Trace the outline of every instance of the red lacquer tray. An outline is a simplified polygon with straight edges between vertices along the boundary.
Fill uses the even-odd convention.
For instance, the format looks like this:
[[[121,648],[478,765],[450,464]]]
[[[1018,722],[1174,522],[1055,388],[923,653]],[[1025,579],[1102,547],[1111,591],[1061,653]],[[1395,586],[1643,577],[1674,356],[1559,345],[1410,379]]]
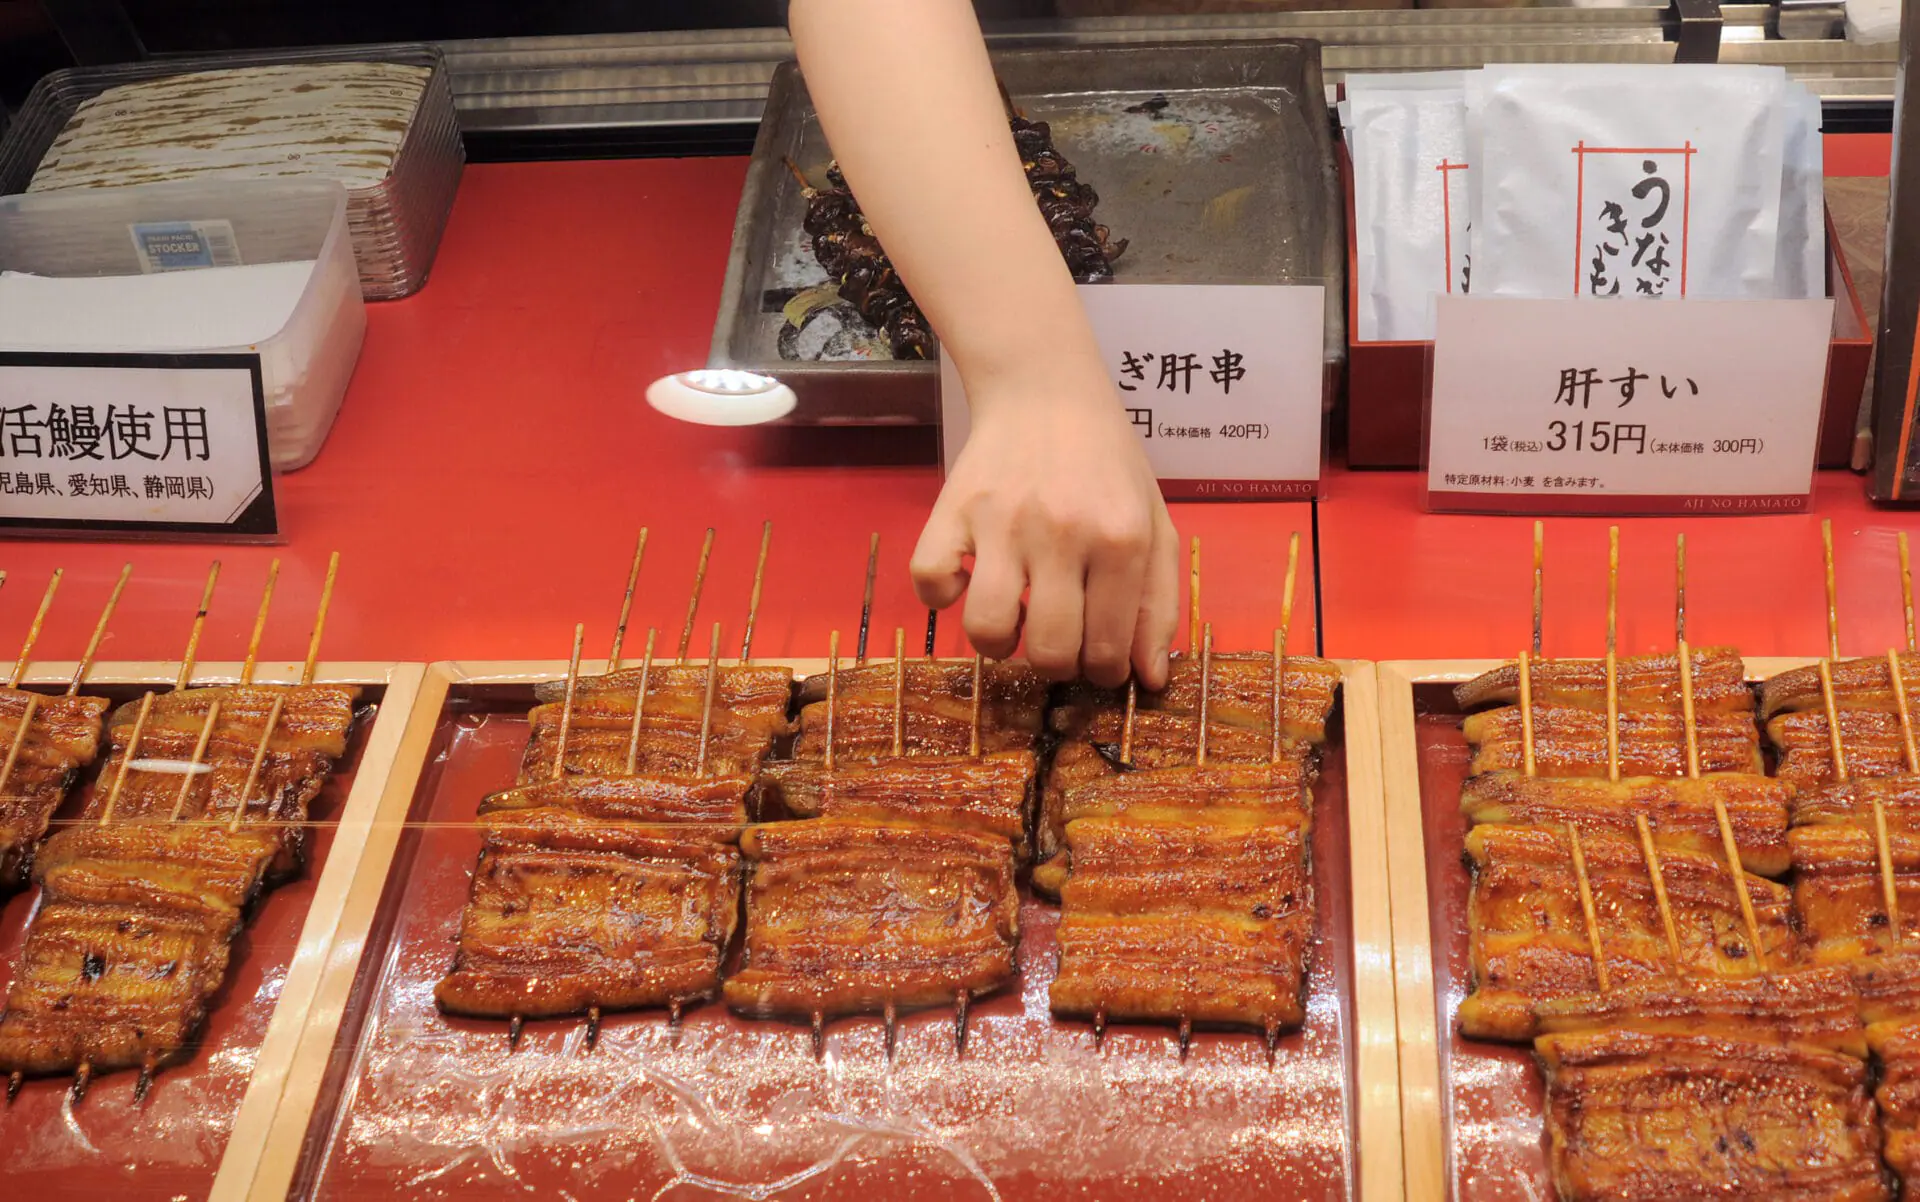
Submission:
[[[532,682],[564,674],[564,664],[432,666],[407,737],[422,766],[410,796],[393,798],[391,866],[365,859],[348,920],[364,905],[365,938],[339,941],[315,1014],[338,1008],[337,1036],[316,1023],[302,1043],[294,1075],[317,1086],[303,1122],[290,1094],[265,1152],[255,1196],[337,1200],[371,1198],[994,1198],[1398,1198],[1402,1187],[1372,666],[1351,665],[1319,785],[1313,849],[1319,916],[1307,1027],[1283,1040],[1273,1068],[1258,1036],[1199,1032],[1184,1063],[1170,1029],[1116,1025],[1097,1051],[1087,1024],[1053,1020],[1046,1001],[1056,955],[1053,905],[1025,898],[1019,980],[973,1009],[965,1054],[955,1054],[951,1009],[904,1016],[891,1062],[878,1018],[832,1022],[818,1061],[805,1026],[739,1019],[715,1002],[687,1012],[676,1030],[658,1012],[609,1016],[590,1051],[580,1021],[529,1022],[518,1050],[509,1051],[504,1024],[442,1017],[431,990],[448,965],[480,838],[472,823],[479,798],[512,782],[525,743]]]

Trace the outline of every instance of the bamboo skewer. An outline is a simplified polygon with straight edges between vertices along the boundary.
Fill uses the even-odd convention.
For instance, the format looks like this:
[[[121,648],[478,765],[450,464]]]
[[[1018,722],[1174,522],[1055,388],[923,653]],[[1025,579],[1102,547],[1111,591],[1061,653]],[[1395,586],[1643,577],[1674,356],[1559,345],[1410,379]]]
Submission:
[[[1536,520],[1533,527],[1533,584],[1532,607],[1532,634],[1531,651],[1536,658],[1542,654],[1544,585],[1544,522]]]
[[[981,754],[981,724],[983,700],[983,659],[977,652],[973,659],[972,688],[970,708],[969,756],[978,759]]]
[[[892,755],[897,758],[905,755],[904,741],[904,629],[897,627],[895,632],[892,729]]]
[[[1198,535],[1191,537],[1189,575],[1190,581],[1188,613],[1189,637],[1189,654],[1200,647],[1203,635],[1201,623],[1201,541]]]
[[[607,671],[611,673],[619,670],[633,601],[649,535],[649,529],[643,526],[639,532],[608,659]]]
[[[257,664],[259,649],[280,570],[280,560],[276,558],[270,562],[266,581],[239,680],[242,687],[251,685]]]
[[[256,745],[247,776],[228,827],[229,835],[237,832],[246,813],[265,761],[272,736],[282,715],[287,693],[283,690],[276,692],[260,737]],[[264,807],[271,812],[271,805]]]
[[[1577,827],[1570,822],[1564,827],[1569,843],[1598,990],[1603,995],[1609,991],[1610,983],[1605,952],[1602,945],[1596,908],[1581,839]]]
[[[1683,967],[1677,929],[1664,877],[1664,873],[1646,814],[1637,814],[1635,820],[1643,855],[1654,891],[1668,946],[1670,960],[1676,976],[1682,975]]]
[[[1821,524],[1824,564],[1824,577],[1829,643],[1829,659],[1840,659],[1839,632],[1831,519],[1823,519]]]
[[[1286,687],[1286,652],[1290,631],[1298,564],[1299,536],[1297,531],[1290,536],[1287,569],[1284,577],[1280,625],[1274,636],[1270,762],[1278,764],[1280,756]]]
[[[930,662],[936,660],[935,652],[938,629],[938,611],[929,607],[926,627],[924,647],[924,658]]]
[[[133,570],[133,565],[129,562],[124,565],[86,645],[85,649],[66,690],[67,697],[76,695],[93,662],[110,620]]]
[[[870,535],[869,553],[864,581],[861,617],[857,635],[856,666],[863,667],[867,659],[868,637],[874,597],[880,541],[880,534],[876,531]]]
[[[773,524],[770,519],[765,521],[752,584],[740,659],[742,666],[751,663],[751,652],[769,550]]]
[[[211,565],[200,602],[193,621],[188,642],[182,658],[175,684],[175,691],[187,688],[190,684],[200,642],[221,568],[221,561],[215,560]]]
[[[20,652],[8,681],[8,688],[19,688],[29,663],[32,650],[41,632],[42,627],[64,573],[64,569],[55,569],[50,579],[34,617],[31,622]]]
[[[1912,775],[1920,775],[1920,747],[1917,747],[1912,717],[1905,686],[1903,669],[1898,652],[1890,650],[1888,656],[1890,686],[1893,693],[1902,733],[1903,748],[1907,772]]]
[[[1537,774],[1531,676],[1531,652],[1523,650],[1518,659],[1518,686],[1522,725],[1524,774],[1530,778]]]
[[[139,744],[152,709],[155,695],[150,689],[144,695],[125,751],[108,794],[106,803],[98,820],[98,825],[104,827],[111,822],[132,764],[138,753]]]
[[[1127,686],[1120,755],[1121,764],[1132,766],[1132,748],[1137,708],[1137,683],[1130,677]]]
[[[640,680],[637,691],[634,716],[630,728],[625,769],[625,774],[631,776],[637,773],[637,761],[645,708],[648,696],[650,677],[657,637],[657,628],[649,628],[643,658]]]
[[[569,739],[579,672],[579,667],[584,637],[584,623],[576,624],[563,700],[563,704],[551,779],[558,781],[565,776],[565,756]]]
[[[1206,622],[1203,627],[1200,695],[1196,763],[1196,767],[1205,768],[1208,762],[1208,737],[1210,694],[1210,677],[1212,646],[1211,624]]]
[[[1829,736],[1829,746],[1835,781],[1843,783],[1849,781],[1849,775],[1832,681],[1831,661],[1823,659],[1819,665],[1824,710]]]
[[[1910,653],[1920,651],[1920,642],[1916,642],[1916,626],[1913,593],[1913,579],[1908,534],[1904,530],[1898,533],[1898,548],[1902,589],[1903,611],[1907,644],[1907,649]]]
[[[303,687],[313,684],[319,660],[319,653],[339,567],[339,552],[335,551],[330,554],[329,563],[309,640],[308,648],[299,683]]]
[[[1756,962],[1763,974],[1768,971],[1765,953],[1735,834],[1723,799],[1715,794],[1714,809],[1728,868]],[[1682,691],[1682,714],[1687,746],[1688,779],[1697,779],[1701,776],[1690,648],[1682,641],[1678,649]]]
[[[1892,945],[1897,949],[1903,942],[1895,874],[1884,804],[1876,795],[1872,800],[1876,859]],[[1823,659],[1819,666],[1824,714],[1828,726],[1834,776],[1836,783],[1847,784],[1850,780],[1839,721],[1830,661]],[[1897,653],[1889,650],[1890,678],[1894,687],[1907,747],[1909,770],[1913,761],[1910,721],[1904,697],[1904,686],[1900,679]]]
[[[824,770],[831,775],[835,764],[835,729],[837,702],[837,681],[839,669],[839,650],[840,632],[835,630],[830,632],[827,696],[827,711],[825,744],[823,758]]]
[[[717,622],[713,624],[707,668],[705,675],[705,688],[695,776],[703,779],[707,774],[708,751],[712,724],[712,712],[718,676],[718,655],[722,624]]]
[[[41,700],[41,694],[29,693],[20,721],[11,744],[3,767],[0,767],[0,795],[4,795],[5,790],[11,779]]]
[[[695,621],[703,589],[714,541],[714,528],[708,527],[705,534],[678,648],[677,661],[684,665],[689,650]]]
[[[176,795],[176,799],[168,821],[173,822],[179,821],[197,778],[202,772],[207,748],[218,722],[222,701],[216,697],[210,701],[189,762]]]

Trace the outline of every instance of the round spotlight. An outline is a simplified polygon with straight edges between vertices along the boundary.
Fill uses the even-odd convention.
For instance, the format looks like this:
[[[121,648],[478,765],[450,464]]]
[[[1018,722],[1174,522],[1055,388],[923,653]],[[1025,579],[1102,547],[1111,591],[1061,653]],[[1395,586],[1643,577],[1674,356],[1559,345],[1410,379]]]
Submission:
[[[766,423],[787,416],[798,402],[792,389],[769,376],[735,369],[699,369],[661,378],[650,385],[645,396],[652,407],[673,418],[697,424],[720,426],[740,426]]]

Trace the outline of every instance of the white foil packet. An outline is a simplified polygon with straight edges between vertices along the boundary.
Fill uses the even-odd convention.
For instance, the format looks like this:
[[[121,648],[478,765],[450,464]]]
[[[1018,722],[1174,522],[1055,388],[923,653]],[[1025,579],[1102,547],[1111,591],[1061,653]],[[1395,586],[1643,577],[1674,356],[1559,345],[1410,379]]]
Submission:
[[[1476,112],[1478,202],[1472,239],[1475,293],[1508,297],[1776,298],[1787,102],[1786,75],[1780,68],[1742,65],[1611,65],[1489,66],[1481,74]]]
[[[1468,168],[1464,72],[1348,76],[1341,111],[1354,172],[1357,336],[1362,341],[1418,341],[1432,338],[1432,297],[1439,292],[1466,292],[1471,270],[1468,246],[1471,213],[1467,190]]]

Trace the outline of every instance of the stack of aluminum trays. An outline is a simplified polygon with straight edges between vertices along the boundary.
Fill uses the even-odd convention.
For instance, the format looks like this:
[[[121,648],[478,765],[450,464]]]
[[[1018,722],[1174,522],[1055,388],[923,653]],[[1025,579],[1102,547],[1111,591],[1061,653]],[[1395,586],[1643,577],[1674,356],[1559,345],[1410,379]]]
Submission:
[[[313,176],[336,179],[348,187],[348,222],[364,297],[371,300],[406,297],[425,283],[456,192],[465,159],[444,58],[439,48],[423,43],[232,55],[58,71],[38,82],[0,147],[0,194],[190,179]],[[205,76],[205,88],[181,85],[184,76]],[[175,136],[155,138],[156,128]]]

